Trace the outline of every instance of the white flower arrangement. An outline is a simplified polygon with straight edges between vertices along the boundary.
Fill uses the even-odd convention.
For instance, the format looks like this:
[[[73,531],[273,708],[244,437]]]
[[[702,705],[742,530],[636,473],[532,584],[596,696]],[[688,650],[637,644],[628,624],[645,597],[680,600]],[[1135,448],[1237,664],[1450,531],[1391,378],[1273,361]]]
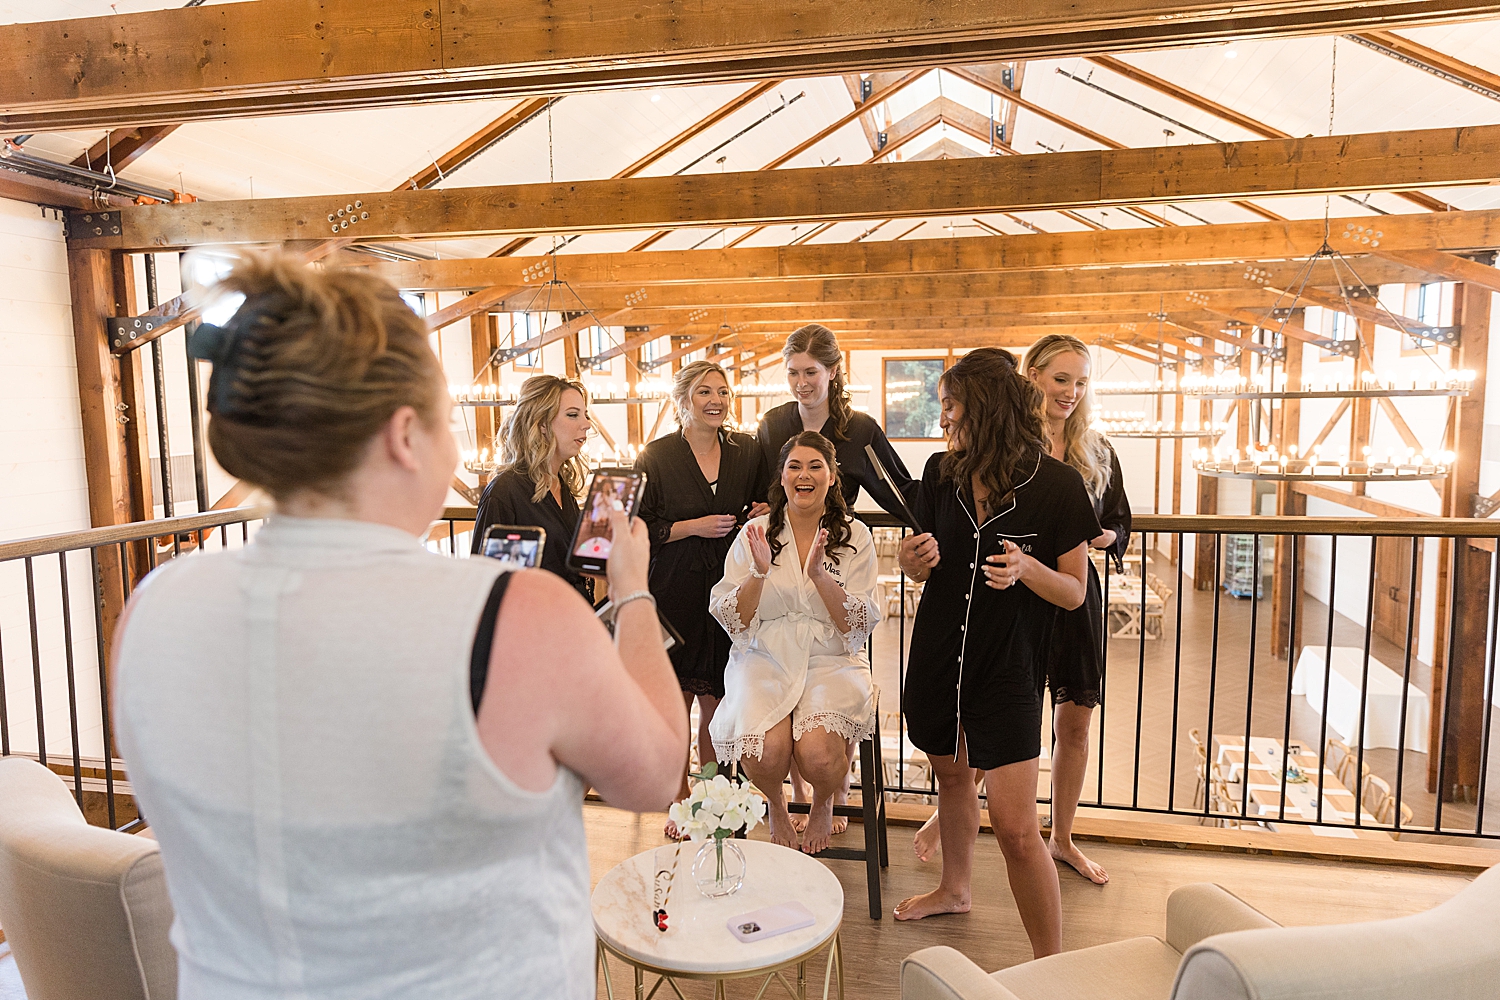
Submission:
[[[711,838],[721,841],[742,829],[748,833],[766,817],[767,801],[749,782],[737,782],[717,773],[717,766],[709,762],[701,772],[692,775],[697,781],[688,797],[670,807],[669,816],[681,833],[697,843]]]

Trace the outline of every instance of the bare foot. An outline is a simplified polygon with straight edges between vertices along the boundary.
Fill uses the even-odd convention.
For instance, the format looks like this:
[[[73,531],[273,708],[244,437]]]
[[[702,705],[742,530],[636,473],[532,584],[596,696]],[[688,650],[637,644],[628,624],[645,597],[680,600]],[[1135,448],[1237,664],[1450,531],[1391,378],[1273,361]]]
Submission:
[[[833,798],[815,801],[810,812],[802,845],[803,852],[811,855],[819,853],[829,847],[833,828]]]
[[[772,843],[791,848],[795,848],[797,843],[797,833],[793,827],[792,820],[783,801],[777,801],[769,804],[768,813],[768,824],[770,839]]]
[[[938,812],[934,811],[931,817],[927,820],[914,837],[913,846],[914,851],[919,860],[925,862],[936,856],[940,851],[940,829],[938,819]]]
[[[806,804],[811,801],[811,791],[808,785],[794,776],[791,780],[792,788],[792,802]],[[806,814],[799,813],[791,815],[791,822],[793,827],[799,835],[807,829],[808,821]]]
[[[668,840],[679,841],[683,839],[675,821],[668,819],[664,825],[663,833]]]
[[[896,920],[917,920],[933,915],[969,912],[971,904],[968,896],[948,893],[940,888],[924,894],[905,899],[896,906],[894,913]]]
[[[1054,859],[1064,862],[1095,884],[1103,885],[1109,881],[1109,876],[1103,868],[1086,857],[1071,840],[1065,845],[1059,844],[1056,839],[1049,839],[1048,846]]]

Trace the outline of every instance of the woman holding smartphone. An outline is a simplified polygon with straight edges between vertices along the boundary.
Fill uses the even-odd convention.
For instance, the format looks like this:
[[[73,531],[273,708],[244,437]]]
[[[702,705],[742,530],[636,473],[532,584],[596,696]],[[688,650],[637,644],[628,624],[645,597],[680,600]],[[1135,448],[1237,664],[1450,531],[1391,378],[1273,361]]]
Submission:
[[[661,612],[684,639],[669,651],[688,708],[696,697],[700,708],[699,761],[705,763],[714,759],[708,726],[724,693],[724,674],[731,642],[709,612],[709,597],[724,571],[725,556],[740,525],[769,509],[765,501],[768,487],[766,465],[754,437],[725,428],[733,395],[723,368],[711,362],[698,360],[683,367],[674,377],[671,398],[680,429],[647,444],[636,465],[647,477],[638,513],[650,530],[652,555],[649,585]],[[690,794],[685,769],[679,797]],[[668,820],[666,833],[676,837],[676,825]]]
[[[1038,389],[1016,371],[1014,357],[994,348],[982,348],[964,355],[940,381],[941,420],[949,450],[929,458],[913,508],[925,532],[905,539],[899,552],[903,571],[926,584],[915,622],[907,671],[905,707],[910,739],[927,754],[939,787],[944,872],[936,890],[905,900],[895,908],[898,920],[970,910],[973,849],[980,822],[975,769],[984,771],[990,819],[1005,858],[1011,888],[1036,958],[1055,953],[1061,948],[1061,903],[1057,871],[1036,823],[1035,802],[1047,652],[1058,607],[1069,611],[1085,603],[1088,543],[1101,532],[1080,473],[1052,457],[1038,414]]]
[[[500,439],[503,468],[487,485],[478,504],[471,553],[480,554],[486,529],[495,524],[541,527],[547,533],[538,566],[563,578],[592,604],[594,600],[593,580],[567,567],[568,548],[580,516],[578,501],[586,484],[587,470],[579,456],[590,432],[586,387],[580,382],[543,374],[524,381],[516,407],[502,426]]]

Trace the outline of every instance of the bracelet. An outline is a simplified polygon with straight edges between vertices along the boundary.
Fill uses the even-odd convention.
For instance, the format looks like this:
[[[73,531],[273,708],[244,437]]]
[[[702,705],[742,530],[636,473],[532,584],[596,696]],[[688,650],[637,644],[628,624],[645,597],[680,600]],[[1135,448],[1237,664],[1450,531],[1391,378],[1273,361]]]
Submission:
[[[760,572],[752,566],[750,576],[759,580],[765,580],[769,575],[769,571],[765,572]]]
[[[612,600],[616,616],[624,606],[629,603],[636,600],[645,599],[650,600],[655,606],[656,600],[653,594],[648,590],[643,589],[631,592],[618,599]]]

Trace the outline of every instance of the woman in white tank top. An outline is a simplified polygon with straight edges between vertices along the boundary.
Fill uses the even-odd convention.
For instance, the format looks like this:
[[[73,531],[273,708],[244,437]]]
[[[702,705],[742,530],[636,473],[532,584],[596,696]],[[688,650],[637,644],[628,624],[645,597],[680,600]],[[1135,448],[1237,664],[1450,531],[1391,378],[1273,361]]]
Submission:
[[[648,541],[644,525],[617,516],[609,579],[620,613],[616,647],[575,590],[549,573],[528,570],[501,579],[498,562],[430,555],[420,543],[442,507],[457,460],[445,382],[422,323],[386,284],[354,272],[315,272],[283,256],[243,262],[225,282],[247,298],[232,321],[194,334],[193,354],[212,362],[209,439],[223,468],[273,494],[278,512],[243,551],[182,557],[152,574],[135,593],[117,643],[114,711],[135,794],[159,841],[173,904],[181,1000],[579,998],[593,995],[590,883],[580,797],[586,784],[623,809],[664,809],[675,792],[687,747],[687,719],[646,588]]]

